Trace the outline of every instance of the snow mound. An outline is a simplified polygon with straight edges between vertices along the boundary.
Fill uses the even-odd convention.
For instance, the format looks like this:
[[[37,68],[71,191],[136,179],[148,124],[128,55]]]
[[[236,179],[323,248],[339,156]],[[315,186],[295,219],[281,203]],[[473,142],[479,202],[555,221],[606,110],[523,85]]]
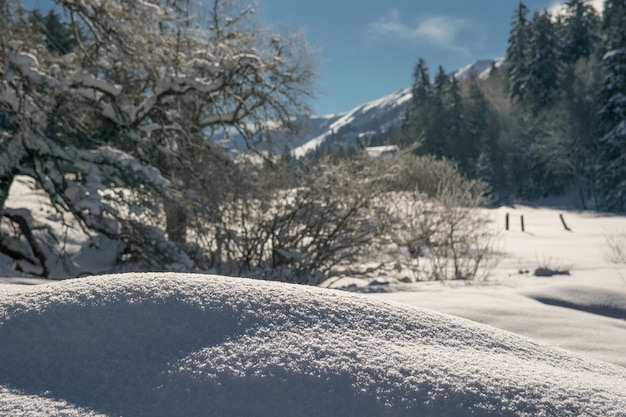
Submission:
[[[626,404],[626,369],[571,354],[493,328],[422,309],[392,304],[338,291],[224,277],[154,273],[96,277],[0,292],[0,414],[4,415],[245,416],[600,416],[625,416]]]

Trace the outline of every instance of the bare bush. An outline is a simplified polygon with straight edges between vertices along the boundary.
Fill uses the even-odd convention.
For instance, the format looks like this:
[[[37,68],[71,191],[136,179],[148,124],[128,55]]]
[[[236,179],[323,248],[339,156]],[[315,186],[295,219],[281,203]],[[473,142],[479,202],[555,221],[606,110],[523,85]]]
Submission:
[[[363,156],[348,160],[334,161],[327,159],[304,171],[295,172],[275,167],[270,171],[245,176],[231,189],[233,193],[221,202],[217,217],[215,208],[211,210],[212,216],[203,227],[204,235],[200,236],[196,264],[204,256],[203,265],[223,274],[258,277],[304,284],[316,285],[325,280],[332,269],[354,260],[374,240],[380,229],[371,203],[380,192],[375,171],[382,167],[372,166]]]
[[[623,231],[618,233],[612,234],[606,236],[607,255],[607,260],[612,263],[619,264],[626,264],[626,232]]]
[[[407,257],[404,263],[409,263],[418,279],[424,280],[483,279],[497,262],[497,230],[491,226],[491,219],[486,211],[481,209],[488,203],[485,186],[480,182],[468,180],[462,177],[450,162],[412,156],[403,156],[400,165],[404,164],[415,173],[422,172],[429,173],[423,178],[415,174],[413,190],[393,192],[385,197],[389,213],[389,231],[392,241],[397,245],[406,249]],[[409,183],[398,183],[405,187]]]
[[[315,285],[334,275],[360,273],[352,266],[366,261],[382,265],[399,262],[409,266],[420,280],[482,279],[496,261],[497,234],[486,211],[481,209],[487,204],[485,185],[463,178],[451,162],[405,154],[378,160],[362,156],[334,161],[328,159],[295,174],[297,182],[284,178],[295,175],[293,171],[277,170],[247,177],[239,185],[240,194],[222,203],[218,222],[214,221],[204,247],[210,248],[209,265],[220,273],[251,276]],[[412,191],[401,191],[410,185],[408,177],[414,181]]]

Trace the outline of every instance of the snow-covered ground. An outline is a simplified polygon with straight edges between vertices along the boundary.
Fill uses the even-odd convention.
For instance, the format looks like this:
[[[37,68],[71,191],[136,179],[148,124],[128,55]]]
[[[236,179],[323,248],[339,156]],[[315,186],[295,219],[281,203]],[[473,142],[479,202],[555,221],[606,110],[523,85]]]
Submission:
[[[153,273],[87,278],[36,286],[4,286],[0,292],[0,415],[129,416],[590,416],[624,416],[626,408],[626,369],[585,357],[474,322],[420,308],[391,304],[359,295],[332,290],[233,278]]]
[[[626,249],[626,217],[614,215],[521,206],[515,208],[503,207],[493,211],[504,230],[506,212],[510,214],[510,230],[503,233],[503,259],[487,282],[455,282],[377,285],[356,289],[380,299],[427,308],[486,324],[591,357],[626,366],[626,263],[610,263],[611,251],[606,239],[612,237]],[[557,275],[550,277],[535,277],[533,273],[539,266],[555,270],[569,271],[570,275]],[[560,219],[560,213],[571,231],[565,230]],[[525,232],[521,232],[521,216],[524,216]]]
[[[15,416],[84,415],[214,416],[406,416],[626,416],[626,264],[611,263],[607,236],[626,245],[626,216],[519,206],[492,210],[500,228],[508,212],[511,230],[502,232],[503,259],[488,281],[474,282],[360,284],[349,292],[212,276],[164,274],[143,274],[85,278],[37,285],[0,285],[0,415]],[[570,274],[535,278],[533,271],[542,266]],[[6,284],[40,284],[46,280],[0,278]],[[570,231],[565,230],[558,215],[562,213]],[[520,217],[524,216],[526,232],[521,232]]]

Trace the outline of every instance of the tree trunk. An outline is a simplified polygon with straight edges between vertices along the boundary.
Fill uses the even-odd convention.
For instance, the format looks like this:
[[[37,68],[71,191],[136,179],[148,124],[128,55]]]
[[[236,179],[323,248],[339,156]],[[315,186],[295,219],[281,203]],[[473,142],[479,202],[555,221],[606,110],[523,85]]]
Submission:
[[[184,207],[179,202],[165,199],[164,205],[166,218],[166,231],[169,240],[178,243],[186,243],[186,236],[188,221],[187,213]]]
[[[13,173],[9,173],[5,175],[0,175],[0,217],[2,217],[4,211],[6,200],[8,196],[13,180],[14,182],[15,174]]]

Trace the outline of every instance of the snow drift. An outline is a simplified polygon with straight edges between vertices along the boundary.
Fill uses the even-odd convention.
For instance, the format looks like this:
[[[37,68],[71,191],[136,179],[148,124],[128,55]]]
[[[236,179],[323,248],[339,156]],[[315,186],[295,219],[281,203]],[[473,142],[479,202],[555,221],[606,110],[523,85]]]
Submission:
[[[620,367],[567,353],[494,328],[422,309],[391,304],[344,292],[266,282],[210,276],[153,273],[97,277],[29,287],[7,287],[0,289],[0,414],[5,415],[243,416],[583,416],[624,416],[626,408],[626,371]]]

